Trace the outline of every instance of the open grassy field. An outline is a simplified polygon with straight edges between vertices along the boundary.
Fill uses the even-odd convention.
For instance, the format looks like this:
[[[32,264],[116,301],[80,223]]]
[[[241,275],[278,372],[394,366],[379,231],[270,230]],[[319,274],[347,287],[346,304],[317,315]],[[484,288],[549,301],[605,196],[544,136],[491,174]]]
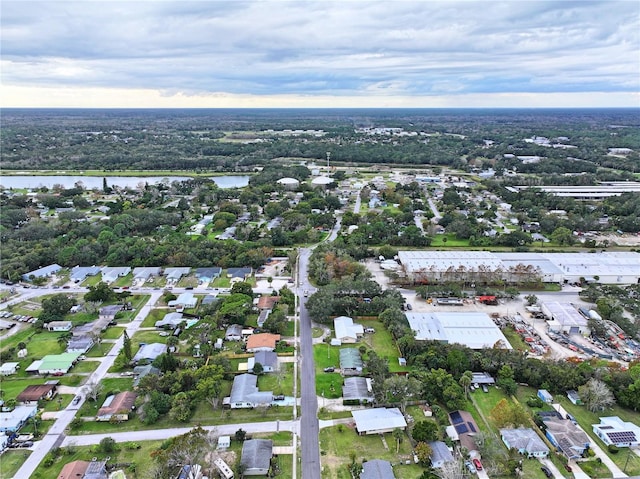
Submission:
[[[293,371],[294,363],[284,363],[280,365],[281,369],[281,373],[269,373],[260,375],[258,379],[258,386],[260,391],[273,391],[274,394],[278,395],[283,394],[289,396],[293,395]]]
[[[399,365],[398,358],[400,357],[400,353],[391,335],[381,322],[368,320],[359,322],[366,328],[374,328],[376,333],[366,333],[360,343],[356,347],[363,343],[367,348],[375,351],[379,357],[387,360],[389,365],[390,372],[404,372],[409,371],[408,367]]]
[[[171,309],[152,309],[150,312],[141,324],[141,327],[154,327],[156,321],[161,320],[167,314],[171,312]]]
[[[335,426],[320,430],[320,443],[322,470],[322,477],[329,479],[348,479],[352,478],[346,467],[350,462],[350,453],[355,453],[356,461],[360,462],[364,460],[377,459],[389,460],[393,465],[411,459],[411,465],[400,465],[393,468],[397,479],[414,479],[420,476],[424,469],[417,465],[413,464],[410,443],[406,436],[400,445],[398,453],[396,453],[396,442],[390,433],[384,435],[386,446],[379,435],[357,436],[355,430],[346,426]]]
[[[102,339],[112,340],[116,340],[117,339],[122,335],[125,328],[123,327],[110,327],[103,333],[102,334]]]
[[[31,451],[27,450],[11,449],[3,453],[0,460],[0,478],[12,478],[18,470],[30,455]]]

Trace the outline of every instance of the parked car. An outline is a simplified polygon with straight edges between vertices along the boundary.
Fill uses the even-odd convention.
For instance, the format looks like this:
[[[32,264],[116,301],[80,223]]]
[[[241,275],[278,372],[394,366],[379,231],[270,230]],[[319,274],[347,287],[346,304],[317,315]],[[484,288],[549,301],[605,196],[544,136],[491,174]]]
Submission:
[[[572,470],[571,466],[567,465],[569,464],[564,464],[564,468],[569,472],[572,472]]]
[[[479,471],[483,469],[482,465],[479,459],[475,458],[472,461],[475,468]]]
[[[274,395],[273,398],[274,401],[283,400],[285,399],[285,396],[283,395]]]
[[[483,384],[482,387],[483,392],[487,393],[489,392],[488,387],[486,384]]]
[[[545,475],[548,479],[549,478],[553,477],[553,474],[550,469],[545,466],[543,466],[542,465],[541,470]]]
[[[72,400],[72,404],[74,405],[79,404],[77,403],[81,400],[81,396],[77,396]]]
[[[410,311],[411,309],[412,311],[412,305],[408,303],[406,305],[406,309]]]
[[[326,367],[325,369],[324,367],[324,372],[327,373],[331,373],[335,371],[335,367]]]
[[[476,469],[470,461],[465,461],[465,465],[471,474],[475,474],[477,471]]]

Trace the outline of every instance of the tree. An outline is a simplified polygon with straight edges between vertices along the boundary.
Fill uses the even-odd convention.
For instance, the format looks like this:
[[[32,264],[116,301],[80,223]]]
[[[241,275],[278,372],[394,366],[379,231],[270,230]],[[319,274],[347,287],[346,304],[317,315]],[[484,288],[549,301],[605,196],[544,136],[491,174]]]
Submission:
[[[89,291],[84,296],[85,301],[90,302],[105,302],[110,300],[115,297],[115,294],[111,287],[105,282],[100,282],[94,286],[89,286]]]
[[[38,318],[45,323],[52,321],[61,320],[69,311],[75,303],[74,297],[68,297],[63,294],[57,294],[43,300],[42,303],[42,312]]]
[[[133,356],[132,355],[131,341],[126,330],[125,330],[123,334],[123,353],[125,357],[128,361],[131,361]]]
[[[526,295],[524,299],[526,300],[528,306],[532,306],[538,303],[538,298],[536,295],[532,294],[528,295]]]
[[[260,376],[264,371],[264,369],[261,363],[256,362],[254,365],[253,370],[253,374]]]
[[[109,454],[115,452],[117,448],[117,444],[115,440],[113,438],[109,437],[104,437],[99,443],[99,448],[100,452],[107,454]]]
[[[250,284],[246,282],[238,282],[234,283],[231,289],[231,294],[243,294],[248,296],[252,298],[253,296],[253,290],[251,284]]]
[[[551,233],[550,237],[553,242],[559,245],[569,245],[573,244],[574,240],[571,230],[565,227],[558,227]]]
[[[465,395],[468,399],[469,393],[469,388],[473,381],[473,376],[471,371],[465,371],[459,380],[459,384],[463,387]]]
[[[418,442],[415,448],[415,453],[420,463],[425,466],[429,464],[432,453],[432,448],[425,442]]]
[[[395,375],[388,378],[384,382],[384,389],[387,394],[387,399],[391,402],[400,403],[400,407],[403,413],[405,413],[406,403],[420,393],[420,382],[414,378],[405,376]]]
[[[438,425],[435,421],[429,420],[425,420],[416,422],[412,429],[411,434],[414,440],[420,442],[430,442],[435,441],[439,439],[439,429]]]
[[[84,387],[85,395],[91,400],[95,402],[99,396],[102,391],[103,387],[102,383],[90,382]]]
[[[396,454],[398,454],[399,450],[399,446],[402,441],[404,436],[404,432],[399,428],[395,428],[392,432],[394,439],[396,439]]]
[[[170,418],[176,421],[182,422],[186,422],[190,419],[192,412],[192,407],[191,402],[187,393],[183,392],[178,392],[173,398],[172,402],[172,406],[169,412]]]
[[[512,403],[504,398],[498,402],[491,412],[491,416],[499,427],[511,426],[515,427],[526,424],[529,419],[521,405]]]
[[[607,385],[603,381],[593,378],[591,378],[587,383],[579,387],[578,390],[581,400],[590,411],[594,412],[601,411],[612,406],[615,402],[615,398]]]
[[[508,396],[515,394],[517,388],[517,384],[514,378],[514,374],[513,370],[511,366],[505,363],[498,372],[498,378],[496,382],[497,386],[501,387]]]
[[[246,431],[245,431],[241,428],[235,432],[235,438],[237,441],[242,442],[245,440],[246,436]]]

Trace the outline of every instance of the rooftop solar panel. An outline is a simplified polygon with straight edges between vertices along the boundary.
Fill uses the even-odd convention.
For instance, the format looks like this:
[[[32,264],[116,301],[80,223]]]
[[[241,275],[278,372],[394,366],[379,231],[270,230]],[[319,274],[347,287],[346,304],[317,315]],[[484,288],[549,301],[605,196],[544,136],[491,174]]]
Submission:
[[[470,430],[475,433],[476,431],[475,426],[470,422],[467,423]]]
[[[459,434],[463,434],[468,432],[468,429],[466,425],[464,424],[458,424],[456,425],[455,426],[456,432]]]
[[[459,412],[457,411],[455,411],[449,414],[451,422],[455,425],[456,424],[463,422],[463,420]]]

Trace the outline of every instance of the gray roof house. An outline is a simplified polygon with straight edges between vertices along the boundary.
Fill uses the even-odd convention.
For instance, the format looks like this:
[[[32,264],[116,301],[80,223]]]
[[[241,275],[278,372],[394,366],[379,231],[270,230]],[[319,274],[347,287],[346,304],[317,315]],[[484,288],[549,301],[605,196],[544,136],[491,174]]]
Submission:
[[[244,280],[245,279],[250,276],[252,272],[252,268],[250,267],[243,267],[241,268],[227,268],[227,277],[230,278],[239,278]]]
[[[197,268],[195,272],[196,277],[200,283],[208,283],[213,280],[214,280],[220,276],[222,272],[222,267],[209,267],[207,268]]]
[[[273,399],[273,395],[272,391],[262,392],[258,390],[257,383],[257,376],[250,374],[242,374],[235,377],[233,383],[230,396],[224,399],[224,405],[228,405],[231,409],[242,408],[251,408],[261,406],[266,406],[271,404]]]
[[[397,408],[372,408],[374,409],[355,410],[351,412],[356,424],[356,429],[359,435],[377,434],[382,433],[391,432],[396,428],[404,430],[407,426],[406,421],[401,411]]]
[[[432,467],[437,468],[441,468],[446,462],[450,462],[454,461],[454,457],[448,447],[444,442],[440,441],[434,441],[428,443],[432,450],[432,455],[431,453],[430,459]]]
[[[57,264],[53,264],[35,270],[22,275],[23,280],[30,281],[31,277],[38,278],[42,278],[51,276],[61,270],[63,268]]]
[[[131,271],[131,267],[103,267],[102,270],[102,281],[108,284],[112,283],[118,279],[119,277],[123,277],[128,275]]]
[[[340,359],[340,367],[342,375],[357,375],[361,373],[363,368],[363,362],[361,358],[360,354],[358,350],[354,348],[342,348],[339,353]]]
[[[235,324],[231,324],[227,329],[225,335],[225,339],[228,341],[240,341],[242,338],[242,332],[243,328],[241,325]]]
[[[276,370],[278,362],[276,353],[272,351],[259,351],[254,354],[254,357],[248,359],[248,371],[253,372],[254,365],[257,363],[261,364],[263,368],[263,372],[272,372]]]
[[[360,475],[360,479],[396,479],[390,462],[383,460],[378,459],[374,459],[365,462],[362,464],[363,468]]]
[[[192,268],[186,267],[171,267],[165,269],[164,273],[168,281],[175,282],[179,281],[181,277],[189,274]]]
[[[549,453],[549,449],[544,442],[532,428],[523,428],[513,429],[505,428],[500,430],[501,437],[507,449],[515,449],[521,454],[525,454],[529,457],[546,457]]]
[[[114,319],[118,312],[122,310],[123,306],[118,304],[111,305],[105,306],[100,308],[99,313],[99,319],[109,320],[110,321]]]
[[[369,378],[359,377],[348,377],[344,379],[344,384],[342,389],[343,393],[343,402],[353,402],[357,401],[361,403],[372,403],[374,399],[371,386],[371,381]]]
[[[244,467],[244,476],[266,476],[269,471],[273,447],[273,441],[266,439],[252,439],[244,441],[242,449],[241,463]]]
[[[75,283],[79,283],[85,280],[87,276],[94,276],[101,272],[101,268],[95,266],[89,267],[83,267],[77,266],[71,269],[70,275],[70,279]]]
[[[543,420],[546,430],[545,434],[552,444],[558,448],[562,453],[570,459],[581,457],[585,450],[590,444],[590,440],[587,435],[569,420],[551,417]]]
[[[143,280],[145,281],[152,277],[160,275],[161,269],[160,267],[138,267],[133,270],[134,279],[139,280]]]
[[[133,358],[133,362],[137,363],[141,361],[147,361],[152,362],[159,356],[167,351],[167,347],[166,344],[158,343],[143,344]]]
[[[89,335],[73,336],[68,342],[66,352],[71,353],[77,353],[84,354],[89,351],[94,344],[94,339]]]
[[[142,379],[148,375],[160,375],[161,371],[157,368],[149,364],[147,365],[133,367],[133,373],[135,377],[133,383],[133,387],[136,388],[139,384]]]
[[[83,479],[107,479],[108,475],[106,467],[107,460],[92,460],[89,464],[84,474]]]

